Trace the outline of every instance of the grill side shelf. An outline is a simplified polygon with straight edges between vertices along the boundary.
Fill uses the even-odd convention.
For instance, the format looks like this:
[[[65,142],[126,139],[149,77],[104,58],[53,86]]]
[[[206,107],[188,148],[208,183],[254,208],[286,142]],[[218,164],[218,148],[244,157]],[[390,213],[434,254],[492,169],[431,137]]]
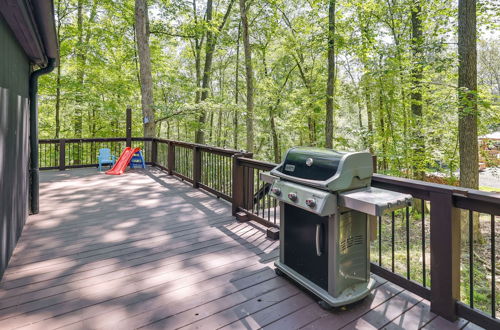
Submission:
[[[375,216],[381,216],[385,213],[406,207],[412,205],[412,195],[400,193],[373,187],[363,188],[339,193],[339,205],[351,209]]]

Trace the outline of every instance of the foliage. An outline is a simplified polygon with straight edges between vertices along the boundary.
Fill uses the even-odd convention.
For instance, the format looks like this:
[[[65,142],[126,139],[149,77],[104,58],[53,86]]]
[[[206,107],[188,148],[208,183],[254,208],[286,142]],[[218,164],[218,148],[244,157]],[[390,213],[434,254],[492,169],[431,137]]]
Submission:
[[[336,74],[334,105],[334,149],[369,149],[378,155],[380,171],[401,176],[414,176],[417,168],[443,171],[452,176],[458,166],[457,127],[457,101],[456,2],[449,0],[421,1],[422,41],[423,56],[412,56],[411,14],[416,2],[407,0],[337,0],[335,40]],[[205,132],[206,143],[226,147],[243,148],[245,139],[245,71],[238,9],[235,5],[224,28],[217,31],[230,0],[214,1],[214,19],[210,22],[204,21],[205,3],[179,0],[150,0],[150,37],[154,87],[154,99],[159,136],[194,142],[194,133],[199,127],[198,114],[203,109],[208,117],[202,128]],[[293,145],[324,145],[327,60],[328,5],[326,1],[282,0],[253,1],[248,11],[255,80],[254,132],[256,158],[271,160]],[[134,110],[134,135],[142,136],[138,69],[134,30],[134,1],[58,0],[55,5],[60,29],[60,137],[75,137],[74,117],[83,112],[83,137],[111,137],[125,135],[125,108],[130,105]],[[494,1],[484,0],[478,5],[479,45],[479,134],[498,129],[500,123],[500,62],[498,26],[499,8]],[[199,104],[195,98],[201,87],[196,78],[196,40],[204,42],[206,31],[215,33],[217,38],[208,99]],[[43,138],[55,137],[57,74],[43,77],[40,90],[40,131]],[[416,67],[422,68],[422,121],[411,113],[412,72]],[[424,158],[412,157],[418,149],[417,137],[422,137],[425,148]],[[83,10],[82,27],[79,31],[77,7],[81,3]],[[86,60],[79,63],[77,54],[84,52]],[[273,133],[278,139],[277,150],[273,150]],[[78,78],[78,72],[84,70],[83,84]],[[78,44],[79,33],[83,35],[83,43]],[[200,48],[202,64],[205,46]]]

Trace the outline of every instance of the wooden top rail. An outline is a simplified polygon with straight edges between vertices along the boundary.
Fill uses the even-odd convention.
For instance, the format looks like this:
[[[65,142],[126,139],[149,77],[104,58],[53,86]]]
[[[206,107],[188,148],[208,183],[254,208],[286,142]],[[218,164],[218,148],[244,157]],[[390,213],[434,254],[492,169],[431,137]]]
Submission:
[[[238,160],[242,166],[245,166],[262,170],[270,170],[277,166],[276,164],[269,162],[267,162],[245,157],[239,157]]]
[[[372,180],[372,184],[377,187],[412,194],[414,197],[426,200],[431,200],[431,192],[447,194],[451,195],[455,207],[464,209],[473,210],[479,212],[500,215],[500,194],[487,192],[448,185],[390,176],[379,174],[374,174]],[[237,159],[242,166],[246,166],[262,170],[270,170],[278,165],[276,163],[261,161],[249,158],[242,157]]]
[[[485,213],[500,215],[500,194],[459,187],[416,180],[396,177],[378,174],[374,174],[372,181],[373,186],[410,194],[414,197],[430,201],[432,193],[438,193],[451,195],[452,200],[454,207]]]
[[[126,141],[126,138],[76,138],[73,138],[69,139],[40,139],[39,142],[44,144],[51,143],[58,143],[61,141],[65,141],[66,143],[89,142],[119,142]],[[151,138],[137,137],[133,138],[132,137],[132,141],[151,141]]]

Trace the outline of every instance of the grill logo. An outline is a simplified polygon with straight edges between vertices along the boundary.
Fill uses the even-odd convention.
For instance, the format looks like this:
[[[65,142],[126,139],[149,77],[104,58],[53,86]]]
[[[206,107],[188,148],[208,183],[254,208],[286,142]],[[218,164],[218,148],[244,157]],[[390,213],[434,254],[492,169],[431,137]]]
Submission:
[[[310,167],[311,166],[313,165],[313,159],[311,158],[307,158],[306,161],[306,165]]]

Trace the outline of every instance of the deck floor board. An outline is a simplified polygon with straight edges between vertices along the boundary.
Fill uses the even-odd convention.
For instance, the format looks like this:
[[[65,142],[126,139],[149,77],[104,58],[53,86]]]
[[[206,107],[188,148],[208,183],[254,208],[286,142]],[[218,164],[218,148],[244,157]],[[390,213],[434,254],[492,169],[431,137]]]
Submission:
[[[30,217],[0,285],[0,329],[170,329],[214,329],[218,328],[247,329],[296,329],[385,328],[394,329],[443,328],[463,328],[468,322],[451,323],[430,312],[429,303],[395,285],[376,276],[377,288],[364,300],[350,306],[326,311],[320,308],[315,298],[286,279],[275,275],[273,263],[278,256],[279,242],[267,239],[263,226],[254,222],[238,223],[231,217],[231,205],[157,169],[127,171],[123,176],[108,176],[93,169],[41,172],[40,214]]]

